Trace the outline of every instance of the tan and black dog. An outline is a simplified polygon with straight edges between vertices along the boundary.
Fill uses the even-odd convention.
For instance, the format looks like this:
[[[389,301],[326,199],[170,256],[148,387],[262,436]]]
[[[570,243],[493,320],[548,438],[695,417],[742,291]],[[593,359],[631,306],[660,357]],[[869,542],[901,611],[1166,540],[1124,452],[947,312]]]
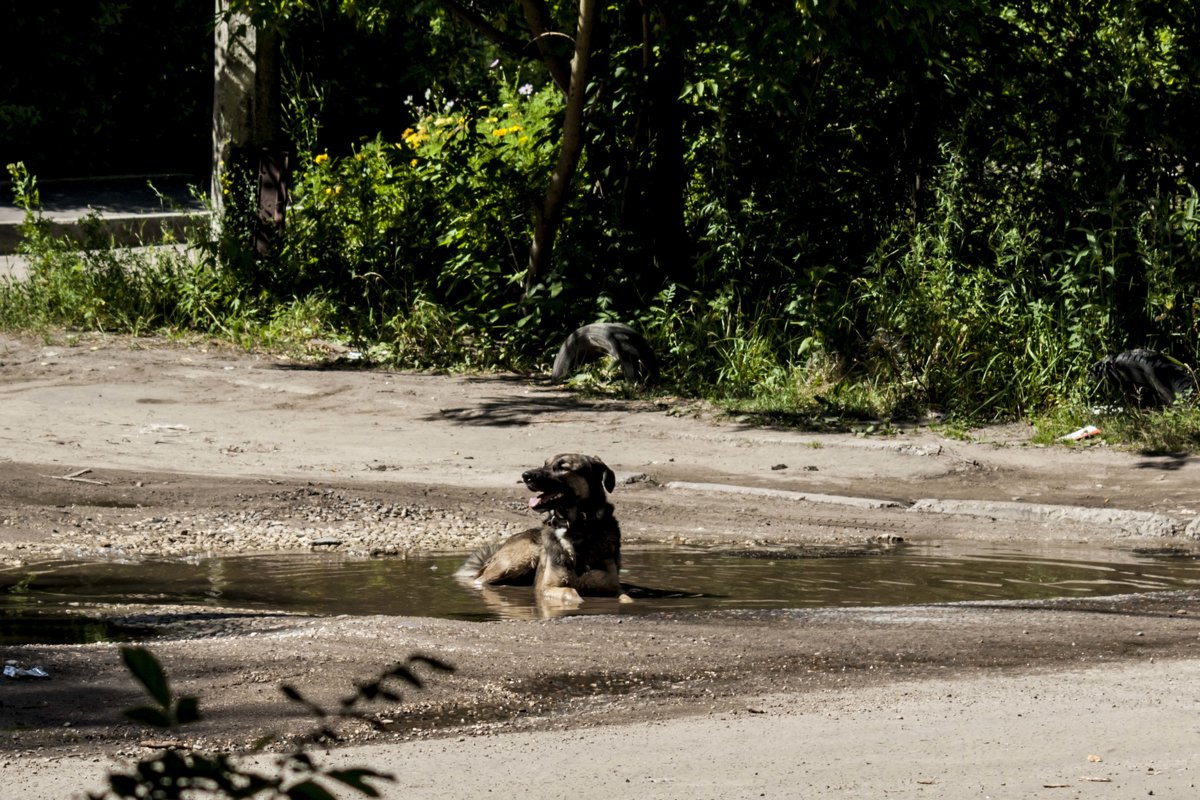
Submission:
[[[579,603],[585,594],[616,596],[620,594],[620,528],[605,495],[615,488],[615,474],[600,458],[578,454],[561,454],[548,459],[542,467],[526,471],[522,477],[527,488],[536,493],[529,501],[530,509],[547,512],[542,525],[481,548],[469,557],[457,574],[480,585],[533,585],[538,599],[562,603]]]

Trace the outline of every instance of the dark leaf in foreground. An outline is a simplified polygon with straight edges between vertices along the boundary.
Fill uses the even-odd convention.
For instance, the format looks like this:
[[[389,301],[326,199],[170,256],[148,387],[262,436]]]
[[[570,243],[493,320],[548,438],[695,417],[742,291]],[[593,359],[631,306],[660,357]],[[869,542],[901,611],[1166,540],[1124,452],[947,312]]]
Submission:
[[[122,659],[131,673],[159,705],[165,709],[170,707],[171,700],[169,686],[165,673],[156,657],[144,648],[132,647],[121,647],[121,653]]]

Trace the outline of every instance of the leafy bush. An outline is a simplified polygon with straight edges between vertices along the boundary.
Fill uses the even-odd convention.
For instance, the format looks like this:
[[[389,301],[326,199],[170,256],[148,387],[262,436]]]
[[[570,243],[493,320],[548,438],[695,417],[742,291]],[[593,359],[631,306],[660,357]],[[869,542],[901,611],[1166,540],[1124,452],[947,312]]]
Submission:
[[[90,795],[91,800],[108,800],[115,798],[165,800],[204,797],[236,799],[275,798],[282,800],[332,800],[334,787],[349,788],[369,797],[379,797],[379,791],[371,782],[393,780],[389,775],[362,768],[337,770],[321,768],[301,746],[279,757],[275,770],[263,771],[247,767],[233,754],[169,749],[141,760],[126,771],[111,771],[106,792]],[[314,703],[292,686],[281,687],[286,698],[304,708],[317,723],[308,741],[337,741],[337,721],[355,718],[379,725],[372,717],[359,710],[362,705],[379,699],[398,703],[402,698],[393,687],[398,683],[418,689],[424,685],[414,668],[422,667],[439,671],[454,671],[451,666],[439,660],[423,656],[414,656],[361,684],[333,710]],[[160,662],[145,648],[121,647],[123,663],[149,696],[151,703],[129,709],[125,716],[141,725],[169,730],[201,719],[199,704],[195,696],[175,696]]]
[[[417,120],[395,143],[378,138],[358,144],[350,155],[338,157],[325,152],[301,154],[284,248],[278,259],[264,266],[271,271],[265,282],[277,297],[322,294],[341,311],[340,322],[359,337],[389,340],[397,346],[396,358],[403,362],[441,365],[475,363],[506,353],[499,344],[520,323],[520,278],[526,266],[522,256],[532,208],[554,154],[553,131],[560,104],[554,90],[504,84],[496,104],[469,109],[441,100],[413,108]],[[460,343],[469,338],[490,356],[472,356],[475,348],[447,341],[452,337]],[[433,341],[420,341],[425,331]]]
[[[197,261],[162,281],[193,298],[176,309],[142,288],[117,304],[134,311],[114,317],[72,292],[99,291],[121,298],[115,269],[87,267],[98,285],[40,291],[50,319],[73,313],[81,325],[194,324],[249,338],[274,326],[324,327],[357,341],[374,356],[407,366],[528,367],[544,364],[570,329],[591,321],[616,320],[637,324],[660,352],[666,376],[678,391],[763,407],[794,407],[800,415],[916,415],[927,409],[973,419],[1035,414],[1081,398],[1086,365],[1108,352],[1142,345],[1194,364],[1200,351],[1196,150],[1189,111],[1197,101],[1195,13],[1185,4],[1140,0],[1111,4],[1024,4],[923,0],[763,7],[708,0],[681,7],[605,6],[606,39],[596,52],[586,111],[587,144],[550,268],[527,294],[522,287],[532,223],[557,152],[563,100],[547,80],[480,66],[532,59],[517,6],[456,6],[492,38],[484,41],[440,11],[373,3],[279,4],[317,17],[346,8],[369,19],[374,37],[403,20],[397,42],[441,42],[413,68],[433,86],[420,103],[397,104],[388,118],[411,117],[408,131],[337,144],[317,127],[329,97],[309,73],[293,73],[289,109],[298,166],[286,233],[275,256],[260,258],[246,246],[254,199],[250,175],[230,177],[228,213]],[[269,17],[276,4],[248,3]]]
[[[154,246],[133,249],[117,247],[98,216],[92,215],[82,220],[79,238],[53,235],[40,209],[40,198],[35,179],[22,164],[10,164],[17,204],[25,209],[20,253],[28,265],[28,277],[20,281],[7,281],[0,285],[0,320],[9,327],[40,329],[57,326],[77,329],[142,333],[171,329],[228,330],[231,318],[237,317],[239,288],[213,262],[195,257],[189,247],[162,233],[150,240]]]

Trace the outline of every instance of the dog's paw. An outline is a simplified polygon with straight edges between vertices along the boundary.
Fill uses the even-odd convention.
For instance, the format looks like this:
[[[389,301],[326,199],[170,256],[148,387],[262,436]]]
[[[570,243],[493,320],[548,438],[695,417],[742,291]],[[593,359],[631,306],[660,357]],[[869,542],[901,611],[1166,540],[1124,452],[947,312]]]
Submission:
[[[583,604],[583,599],[580,595],[577,590],[571,587],[554,587],[544,590],[543,597],[547,602],[559,605],[568,606],[577,606]]]

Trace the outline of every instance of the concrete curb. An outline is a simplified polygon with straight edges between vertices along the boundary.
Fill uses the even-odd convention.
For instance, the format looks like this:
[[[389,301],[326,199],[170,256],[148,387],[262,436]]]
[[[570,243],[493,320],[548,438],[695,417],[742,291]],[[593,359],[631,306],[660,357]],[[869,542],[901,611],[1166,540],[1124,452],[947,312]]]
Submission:
[[[157,243],[162,241],[161,231],[168,231],[177,241],[182,241],[189,229],[198,224],[208,225],[209,212],[195,187],[208,185],[209,179],[203,175],[173,174],[124,175],[77,179],[39,181],[41,204],[39,215],[51,236],[84,241],[85,220],[93,219],[98,235],[104,238],[112,238],[117,246],[138,246],[146,242]],[[17,253],[26,212],[0,196],[0,256]]]
[[[697,491],[773,497],[783,499],[816,503],[834,504],[867,509],[894,508],[903,508],[904,504],[896,501],[846,496],[807,493],[785,490],[734,485],[672,481],[664,484],[664,488]]]
[[[952,514],[1033,523],[1070,522],[1076,524],[1100,526],[1117,529],[1130,536],[1151,537],[1171,537],[1185,532],[1183,523],[1160,513],[1117,509],[996,501],[920,499],[909,508],[910,512]],[[1189,533],[1193,529],[1194,523],[1186,527]]]
[[[1001,501],[920,499],[910,506],[896,501],[861,497],[810,493],[768,488],[723,484],[672,481],[663,485],[665,489],[771,497],[787,500],[839,505],[863,509],[906,508],[908,512],[965,516],[1021,522],[1032,524],[1067,523],[1115,529],[1130,537],[1164,538],[1180,536],[1200,540],[1200,517],[1184,522],[1160,513],[1119,509]]]
[[[114,246],[125,247],[161,242],[164,234],[168,234],[176,241],[184,241],[191,230],[201,224],[208,225],[210,215],[206,212],[149,212],[132,214],[107,214],[96,217],[95,230],[102,240],[111,239]],[[46,218],[46,231],[54,238],[69,237],[79,243],[85,242],[83,218]],[[0,255],[12,255],[17,253],[22,237],[19,224],[0,223]]]

